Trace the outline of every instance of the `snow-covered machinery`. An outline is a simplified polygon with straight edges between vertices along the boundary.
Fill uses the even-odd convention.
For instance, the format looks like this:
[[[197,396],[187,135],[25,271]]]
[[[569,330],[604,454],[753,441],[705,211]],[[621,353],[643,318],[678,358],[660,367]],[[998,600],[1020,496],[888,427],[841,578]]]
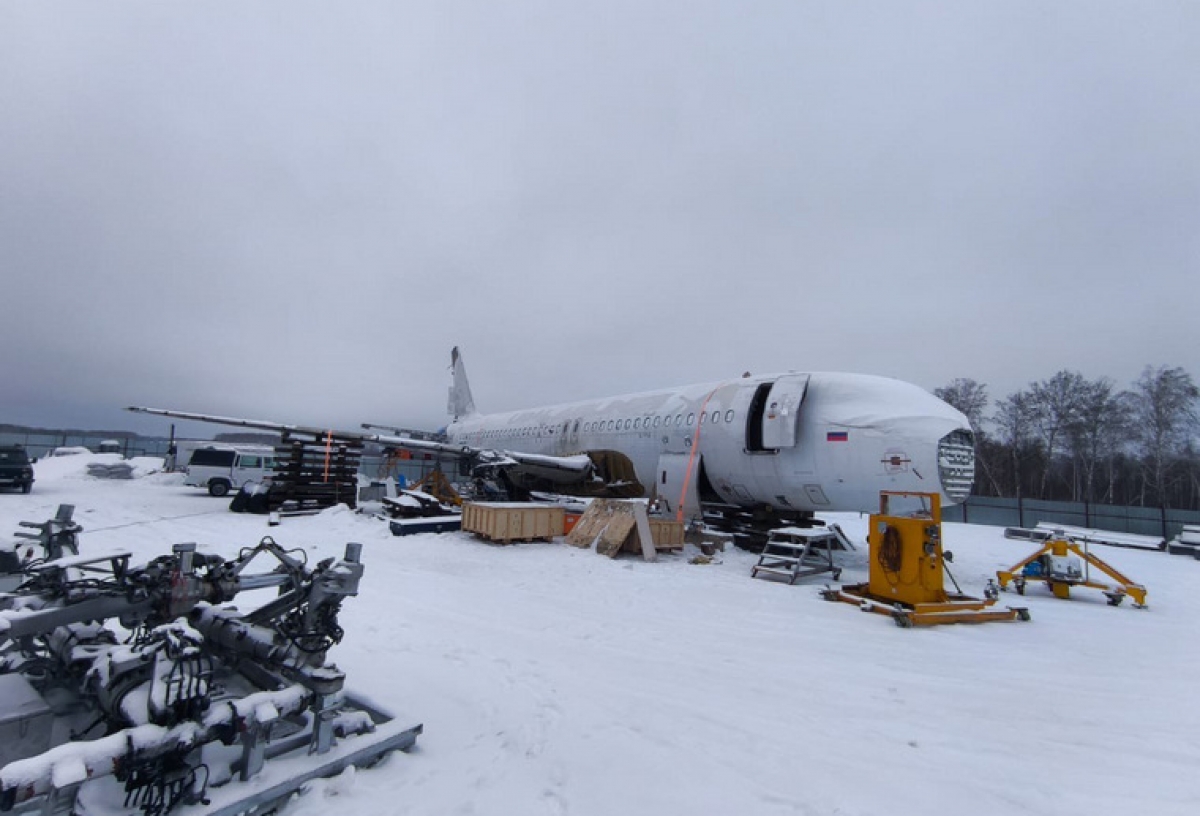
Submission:
[[[1098,589],[1105,595],[1110,605],[1119,605],[1128,594],[1137,608],[1144,608],[1146,604],[1146,587],[1131,580],[1087,549],[1060,531],[1050,535],[1040,548],[1007,570],[996,571],[1000,589],[1007,590],[1009,583],[1023,596],[1028,582],[1045,582],[1056,598],[1069,599],[1071,586],[1080,586]],[[1110,584],[1095,580],[1090,574],[1093,568],[1113,579],[1116,583]]]
[[[21,586],[0,596],[0,812],[163,814],[178,807],[205,814],[255,813],[274,806],[309,780],[375,761],[387,752],[412,746],[423,726],[403,727],[375,706],[346,692],[344,674],[326,660],[327,650],[343,638],[336,618],[343,599],[356,594],[363,570],[359,544],[347,544],[343,559],[325,559],[313,568],[268,537],[231,560],[197,552],[194,544],[184,544],[140,567],[131,567],[128,552],[38,560],[25,564]],[[243,591],[277,588],[277,597],[245,614],[226,604]],[[272,569],[252,574],[248,569],[260,556]]]

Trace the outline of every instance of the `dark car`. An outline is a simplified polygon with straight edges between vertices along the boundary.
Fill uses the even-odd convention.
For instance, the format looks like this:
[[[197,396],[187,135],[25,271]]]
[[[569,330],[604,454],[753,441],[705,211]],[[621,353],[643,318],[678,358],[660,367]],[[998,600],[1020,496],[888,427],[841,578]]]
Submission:
[[[33,471],[30,460],[24,448],[19,446],[0,446],[0,488],[17,487],[24,493],[30,493],[34,480]]]

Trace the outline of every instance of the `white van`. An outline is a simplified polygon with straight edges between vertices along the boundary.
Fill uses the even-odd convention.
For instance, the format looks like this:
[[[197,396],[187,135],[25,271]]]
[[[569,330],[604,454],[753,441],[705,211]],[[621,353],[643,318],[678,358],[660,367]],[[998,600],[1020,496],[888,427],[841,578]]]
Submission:
[[[186,468],[185,485],[206,488],[212,496],[221,497],[249,482],[261,483],[270,481],[275,465],[274,449],[266,446],[208,446],[194,450]]]

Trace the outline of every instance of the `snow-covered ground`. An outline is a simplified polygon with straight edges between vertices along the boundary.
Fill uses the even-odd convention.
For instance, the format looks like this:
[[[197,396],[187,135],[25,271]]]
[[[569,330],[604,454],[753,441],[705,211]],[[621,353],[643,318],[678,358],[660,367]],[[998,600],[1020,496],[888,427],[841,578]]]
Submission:
[[[555,542],[496,547],[459,533],[393,538],[384,522],[340,508],[268,528],[263,517],[229,513],[227,505],[140,460],[133,481],[103,481],[85,476],[90,454],[39,461],[32,494],[0,494],[0,536],[52,516],[60,503],[75,504],[84,552],[126,548],[142,559],[164,554],[178,541],[229,557],[269,533],[283,546],[305,548],[312,559],[341,555],[347,541],[361,541],[366,571],[360,594],[342,607],[346,638],[331,654],[352,687],[389,706],[402,720],[426,725],[415,752],[393,756],[376,768],[313,784],[285,813],[428,814],[810,814],[850,816],[1135,813],[1156,816],[1200,813],[1200,561],[1152,552],[1099,548],[1099,555],[1149,588],[1149,609],[1110,608],[1095,590],[1077,590],[1070,601],[1055,600],[1040,586],[1019,601],[1031,609],[1032,622],[899,630],[889,619],[820,600],[816,583],[792,586],[749,578],[754,556],[736,550],[703,567],[676,555],[651,564],[632,558],[611,560]],[[1005,540],[999,528],[946,524],[944,533],[959,583],[976,594],[990,575],[1030,552],[1033,544]],[[844,555],[843,582],[866,579],[865,517],[836,516],[861,550]]]

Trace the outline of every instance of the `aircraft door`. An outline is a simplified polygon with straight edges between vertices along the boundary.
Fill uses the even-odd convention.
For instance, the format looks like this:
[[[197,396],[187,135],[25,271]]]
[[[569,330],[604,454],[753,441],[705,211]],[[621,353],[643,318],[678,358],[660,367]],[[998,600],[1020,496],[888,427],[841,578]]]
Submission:
[[[688,476],[688,465],[692,458],[690,454],[661,453],[659,457],[655,483],[655,496],[663,507],[673,516],[685,521],[700,515],[698,484],[699,478],[700,456],[696,455],[690,479]]]
[[[766,449],[792,448],[797,444],[800,410],[807,390],[809,379],[809,374],[790,374],[779,377],[772,386],[765,402],[761,419],[762,447]]]

